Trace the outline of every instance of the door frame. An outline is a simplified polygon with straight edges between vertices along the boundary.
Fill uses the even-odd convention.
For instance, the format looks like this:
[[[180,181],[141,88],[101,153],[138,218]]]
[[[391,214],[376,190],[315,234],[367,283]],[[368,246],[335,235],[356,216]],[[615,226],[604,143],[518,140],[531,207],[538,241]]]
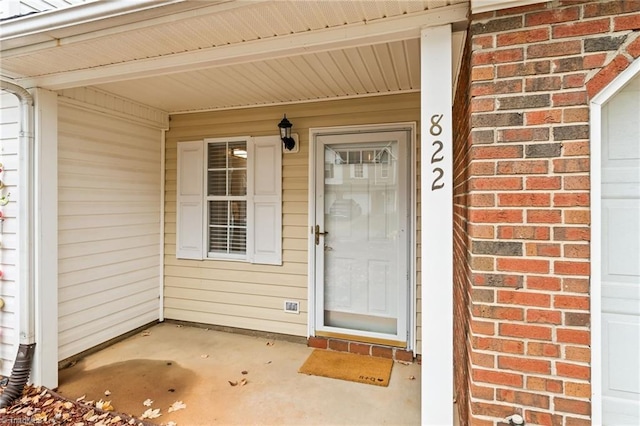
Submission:
[[[416,342],[416,227],[417,222],[416,203],[416,134],[417,124],[413,122],[400,122],[369,125],[359,125],[309,128],[309,173],[308,224],[308,300],[307,337],[316,336],[316,277],[314,227],[316,223],[316,164],[317,136],[340,133],[373,133],[383,131],[409,131],[407,152],[409,156],[409,181],[407,187],[408,193],[409,209],[408,256],[409,274],[407,295],[409,299],[407,303],[407,350],[413,351],[415,356]]]
[[[591,419],[593,424],[602,424],[602,341],[601,337],[602,329],[601,275],[602,247],[602,231],[601,174],[602,161],[601,157],[602,135],[602,107],[612,98],[632,79],[640,73],[640,59],[636,59],[630,66],[618,75],[615,79],[593,98],[590,105],[590,195],[591,207],[590,212],[591,234],[590,290],[591,322],[591,396],[592,410]]]

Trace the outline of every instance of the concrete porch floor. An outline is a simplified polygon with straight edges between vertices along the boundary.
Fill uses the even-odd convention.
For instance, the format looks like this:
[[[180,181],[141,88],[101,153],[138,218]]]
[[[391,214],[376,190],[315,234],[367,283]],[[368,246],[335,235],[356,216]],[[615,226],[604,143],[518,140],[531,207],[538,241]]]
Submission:
[[[152,408],[160,408],[162,416],[151,421],[160,424],[174,422],[179,426],[215,425],[420,425],[420,365],[394,363],[389,388],[301,374],[297,372],[312,350],[303,344],[165,323],[147,328],[148,333],[139,333],[86,357],[73,366],[60,371],[58,392],[72,400],[86,394],[86,400],[110,399],[116,411],[138,417],[148,408],[142,404],[147,398],[154,401]],[[186,409],[168,413],[168,409],[175,401],[184,401]],[[247,378],[246,386],[230,386],[229,381],[238,382]]]

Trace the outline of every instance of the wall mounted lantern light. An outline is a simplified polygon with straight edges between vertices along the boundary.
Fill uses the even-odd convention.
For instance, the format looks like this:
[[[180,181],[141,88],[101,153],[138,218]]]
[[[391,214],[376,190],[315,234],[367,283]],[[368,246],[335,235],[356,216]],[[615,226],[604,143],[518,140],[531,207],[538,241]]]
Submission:
[[[295,145],[295,141],[291,135],[292,123],[287,119],[285,114],[283,118],[278,125],[280,132],[280,136],[286,150],[290,151],[294,149]]]

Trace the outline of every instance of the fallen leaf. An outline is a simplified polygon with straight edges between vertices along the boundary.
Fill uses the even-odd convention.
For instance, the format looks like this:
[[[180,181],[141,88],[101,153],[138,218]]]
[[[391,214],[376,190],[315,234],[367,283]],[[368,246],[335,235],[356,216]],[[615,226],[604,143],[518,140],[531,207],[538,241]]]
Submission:
[[[166,426],[177,426],[177,423],[176,423],[172,421],[168,421],[170,422],[166,423]]]
[[[239,383],[240,386],[243,386],[247,384],[248,383],[247,379],[243,378]]]
[[[151,407],[152,403],[153,405],[153,400],[147,399],[143,402],[143,404],[144,406]]]
[[[264,364],[271,364],[272,362],[273,361],[268,361]]]
[[[148,336],[152,335],[151,334],[151,332],[147,331],[144,332],[143,331],[141,335],[145,337]]]
[[[108,390],[105,390],[104,395],[106,396],[110,396],[111,394],[112,393]]]
[[[181,328],[184,326],[180,325],[176,325],[177,328]]]
[[[107,401],[99,400],[100,401],[96,402],[96,408],[106,411],[114,411],[114,407],[111,405],[111,401]]]
[[[186,408],[186,404],[185,404],[181,401],[176,401],[169,407],[168,412],[178,411],[178,410]]]
[[[81,402],[79,401],[85,400],[83,399],[87,396],[86,395],[82,395],[82,396],[76,399],[76,402]]]
[[[87,420],[93,416],[95,412],[93,411],[95,410],[91,409],[82,417],[85,420]]]
[[[54,401],[54,399],[52,398],[44,402],[43,407],[45,407],[53,403]]]
[[[242,371],[241,374],[246,375],[248,374],[248,371],[244,370],[246,371]]]
[[[238,382],[237,381],[231,382],[233,381],[228,381],[231,386],[237,386],[238,384]]]
[[[151,419],[156,418],[161,416],[160,409],[155,409],[149,408],[144,412],[140,418],[141,419]]]
[[[205,359],[209,357],[210,356],[206,354],[202,354],[201,357],[201,358]]]
[[[415,376],[412,375],[407,378],[410,380],[415,380]]]
[[[36,413],[32,418],[31,420],[35,423],[40,423],[45,421],[49,418],[48,417],[46,413],[39,412],[41,413]]]
[[[265,344],[268,346],[273,346],[274,344],[274,342],[270,341],[269,341]]]
[[[413,363],[404,361],[397,360],[396,362],[397,362],[403,365],[410,365]]]

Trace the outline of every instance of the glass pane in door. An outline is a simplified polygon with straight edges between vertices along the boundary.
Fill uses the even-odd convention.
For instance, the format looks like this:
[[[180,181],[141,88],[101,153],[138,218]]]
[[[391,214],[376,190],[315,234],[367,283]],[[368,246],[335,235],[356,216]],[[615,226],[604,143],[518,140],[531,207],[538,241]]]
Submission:
[[[324,325],[334,327],[396,335],[398,328],[398,290],[400,285],[404,285],[401,258],[407,254],[402,244],[401,227],[402,215],[398,161],[398,140],[393,141],[355,144],[337,144],[325,145],[324,156],[324,229],[327,233],[324,239]]]

